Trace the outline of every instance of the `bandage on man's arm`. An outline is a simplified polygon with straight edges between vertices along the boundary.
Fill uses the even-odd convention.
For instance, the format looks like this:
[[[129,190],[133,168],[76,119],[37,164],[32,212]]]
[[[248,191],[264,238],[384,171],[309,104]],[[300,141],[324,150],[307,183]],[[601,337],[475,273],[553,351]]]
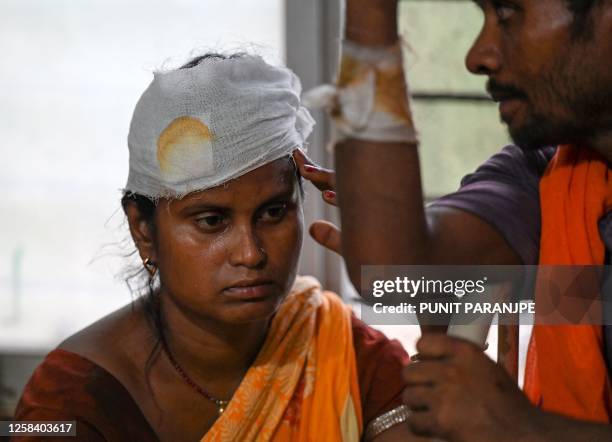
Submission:
[[[409,142],[387,142],[350,138],[336,145],[335,152],[338,198],[342,222],[342,250],[352,282],[359,289],[361,266],[369,264],[386,265],[397,264],[519,264],[519,259],[497,230],[476,216],[459,210],[439,208],[425,211],[417,145]],[[397,0],[347,0],[345,38],[360,45],[376,47],[394,45],[397,41]],[[405,97],[397,96],[398,101]]]

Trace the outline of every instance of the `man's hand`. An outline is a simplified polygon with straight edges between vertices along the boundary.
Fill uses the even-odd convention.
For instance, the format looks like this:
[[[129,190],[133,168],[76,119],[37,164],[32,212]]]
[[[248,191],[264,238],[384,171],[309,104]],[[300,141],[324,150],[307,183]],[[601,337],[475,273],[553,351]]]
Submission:
[[[438,334],[423,336],[417,344],[419,361],[408,365],[404,370],[404,378],[407,384],[403,397],[405,403],[413,412],[408,422],[413,432],[418,435],[441,438],[451,442],[472,442],[545,440],[541,428],[543,413],[531,404],[504,370],[487,357],[478,347],[464,340]]]
[[[337,206],[335,187],[335,171],[321,168],[304,155],[301,150],[296,150],[293,155],[299,170],[301,176],[308,180],[318,189],[322,192],[322,197],[325,202],[332,205]],[[327,221],[321,220],[313,222],[309,229],[309,232],[313,239],[323,246],[341,255],[341,237],[340,230],[333,224]]]

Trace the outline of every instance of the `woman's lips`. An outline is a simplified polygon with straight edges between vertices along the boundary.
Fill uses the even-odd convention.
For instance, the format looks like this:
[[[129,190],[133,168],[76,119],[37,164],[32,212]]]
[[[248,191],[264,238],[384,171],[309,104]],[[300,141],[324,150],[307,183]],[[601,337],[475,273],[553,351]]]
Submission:
[[[240,284],[229,287],[223,290],[226,295],[232,298],[245,301],[258,300],[262,298],[267,298],[276,295],[278,291],[276,285],[271,282],[253,282],[255,283]]]

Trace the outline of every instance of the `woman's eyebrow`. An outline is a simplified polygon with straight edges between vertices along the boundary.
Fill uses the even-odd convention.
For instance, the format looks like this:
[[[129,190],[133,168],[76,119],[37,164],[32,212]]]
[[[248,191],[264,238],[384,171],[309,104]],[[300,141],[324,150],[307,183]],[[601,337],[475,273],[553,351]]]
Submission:
[[[195,202],[183,208],[179,209],[179,213],[186,216],[191,216],[206,211],[212,211],[216,212],[229,213],[233,211],[233,208],[229,205],[225,205],[217,203],[203,202]],[[272,195],[256,206],[259,208],[272,203],[283,201],[291,200],[295,194],[295,190],[294,185]]]
[[[291,200],[296,194],[294,186],[292,186],[268,198],[259,205],[264,206],[271,203],[282,201]]]
[[[179,210],[179,213],[188,216],[207,211],[220,212],[227,213],[231,211],[231,207],[203,202],[201,203],[195,203]]]

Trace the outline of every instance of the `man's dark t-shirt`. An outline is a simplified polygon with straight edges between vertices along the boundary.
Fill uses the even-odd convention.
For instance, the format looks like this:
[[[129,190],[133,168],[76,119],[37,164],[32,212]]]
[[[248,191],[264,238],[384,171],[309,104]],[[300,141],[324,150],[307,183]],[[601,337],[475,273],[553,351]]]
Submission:
[[[547,147],[531,151],[524,151],[517,146],[509,145],[490,158],[475,171],[462,179],[460,189],[433,202],[431,206],[451,207],[472,213],[495,227],[519,256],[525,265],[534,265],[538,263],[541,225],[539,182],[548,164],[556,152],[556,147]],[[610,264],[610,259],[612,248],[612,211],[599,221],[599,231],[606,248],[606,264]],[[612,370],[612,326],[604,326],[605,341],[608,366]],[[612,324],[612,315],[606,307],[604,314],[604,324]],[[611,300],[604,305],[612,304]],[[611,290],[603,290],[604,294]]]

